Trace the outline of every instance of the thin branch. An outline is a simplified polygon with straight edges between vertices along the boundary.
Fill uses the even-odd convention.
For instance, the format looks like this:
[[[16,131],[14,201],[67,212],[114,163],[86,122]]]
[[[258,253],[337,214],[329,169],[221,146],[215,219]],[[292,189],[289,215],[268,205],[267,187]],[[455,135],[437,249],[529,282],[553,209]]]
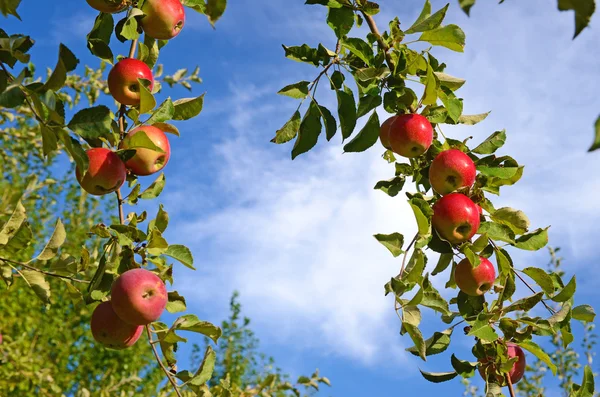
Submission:
[[[153,351],[155,357],[161,368],[167,377],[169,381],[173,387],[178,397],[182,397],[177,384],[175,380],[173,379],[171,374],[169,370],[165,367],[161,360],[157,350],[156,349],[154,341],[150,329],[150,325],[145,326],[146,329],[149,343]]]
[[[404,271],[405,269],[406,261],[408,253],[416,241],[418,237],[418,233],[417,232],[405,251],[403,259],[402,264],[399,275],[398,274],[398,279],[401,279]]]
[[[118,203],[119,219],[120,223],[123,224],[125,223],[124,211],[123,206],[123,200],[120,188],[118,190],[117,188],[116,194]]]
[[[42,270],[21,262],[14,261],[9,259],[0,257],[0,261],[2,261],[16,265],[20,266],[29,270],[38,272],[48,276],[65,279],[76,282],[89,284],[89,281],[75,278],[54,273]]]
[[[364,11],[360,11],[364,19],[367,23],[369,27],[371,32],[375,36],[379,46],[385,52],[386,61],[391,72],[393,73],[394,67],[393,61],[389,52],[390,48],[385,41],[381,35],[377,26],[372,16],[368,14]]]
[[[516,396],[511,379],[509,375],[507,374],[505,374],[505,377],[509,388],[510,396],[512,397],[516,397]]]

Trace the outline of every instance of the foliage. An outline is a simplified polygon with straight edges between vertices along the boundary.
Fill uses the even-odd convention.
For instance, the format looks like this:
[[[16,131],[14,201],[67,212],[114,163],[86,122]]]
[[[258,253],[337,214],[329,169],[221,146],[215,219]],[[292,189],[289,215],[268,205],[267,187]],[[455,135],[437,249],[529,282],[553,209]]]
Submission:
[[[378,182],[374,187],[394,198],[402,190],[410,176],[417,192],[406,194],[417,221],[418,233],[408,240],[400,233],[374,236],[395,258],[403,253],[400,272],[385,285],[385,294],[394,296],[395,309],[401,321],[401,335],[407,334],[415,345],[407,350],[423,360],[447,350],[455,327],[467,322],[466,334],[474,339],[473,354],[476,360],[491,359],[497,363],[494,371],[501,380],[512,366],[507,356],[506,342],[514,342],[546,364],[553,374],[557,373],[556,363],[533,339],[561,335],[567,347],[572,341],[571,320],[591,322],[595,314],[589,305],[574,306],[575,277],[568,282],[557,272],[532,267],[518,269],[511,257],[514,250],[537,251],[548,243],[547,227],[532,228],[526,214],[510,207],[496,208],[488,197],[499,194],[502,187],[517,184],[525,168],[509,155],[497,154],[507,140],[505,131],[494,132],[486,139],[473,145],[468,140],[460,141],[444,136],[441,125],[473,125],[484,120],[488,114],[463,115],[463,100],[457,93],[466,80],[445,73],[446,64],[433,55],[435,46],[462,53],[465,43],[465,34],[456,24],[443,25],[448,5],[433,13],[427,0],[419,17],[411,24],[400,24],[398,17],[389,22],[389,30],[381,33],[373,17],[380,12],[379,4],[363,0],[308,0],[307,4],[324,6],[327,11],[327,22],[337,39],[336,49],[332,50],[322,45],[283,46],[286,58],[319,68],[315,80],[292,83],[278,93],[301,101],[297,109],[271,141],[280,144],[296,139],[291,152],[292,159],[313,149],[324,128],[327,140],[331,140],[340,128],[345,152],[362,152],[375,145],[380,135],[379,105],[389,114],[421,113],[435,128],[433,144],[426,153],[401,164],[389,149],[383,155],[384,160],[395,165],[392,179]],[[432,225],[432,207],[440,198],[439,194],[430,191],[429,166],[438,153],[451,148],[463,151],[473,160],[479,173],[474,186],[460,189],[486,212],[475,239],[454,245],[443,239]],[[475,268],[479,262],[478,257],[496,258],[499,274],[492,291],[485,296],[471,297],[461,291],[448,301],[433,285],[433,278],[447,275],[446,289],[457,289],[454,279],[455,258],[467,258]],[[438,373],[421,372],[429,382],[444,382],[459,376],[472,377],[479,363],[451,356],[451,370]],[[446,329],[426,338],[419,328],[426,308],[438,314]],[[338,100],[337,116],[318,102],[317,87],[330,89]],[[582,388],[575,385],[573,395],[584,395],[593,388],[592,370],[586,367]],[[487,396],[501,396],[501,386],[494,376],[487,386]],[[440,257],[432,273],[426,273],[427,253]],[[350,35],[364,23],[370,28],[366,39]],[[547,316],[529,317],[527,313],[542,304],[548,312]],[[517,290],[517,279],[531,292],[529,297]],[[308,104],[303,117],[300,111],[306,100]],[[367,117],[358,132],[359,118]],[[318,84],[323,79],[329,80],[329,85]],[[536,289],[524,278],[530,278]],[[554,302],[555,309],[545,302]]]

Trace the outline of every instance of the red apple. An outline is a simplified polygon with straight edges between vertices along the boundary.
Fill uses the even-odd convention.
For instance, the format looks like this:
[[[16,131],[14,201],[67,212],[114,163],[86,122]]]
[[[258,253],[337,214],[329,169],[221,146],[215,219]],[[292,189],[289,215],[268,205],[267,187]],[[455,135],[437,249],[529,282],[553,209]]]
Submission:
[[[89,168],[82,176],[80,169],[76,167],[76,177],[79,183],[84,190],[93,195],[104,195],[115,191],[121,187],[126,178],[126,170],[125,165],[118,155],[106,148],[92,148],[87,151],[89,162]]]
[[[183,27],[185,22],[185,12],[180,0],[146,0],[141,9],[145,15],[141,20],[141,25],[146,35],[155,39],[164,40],[168,40],[173,38],[179,34]]]
[[[155,126],[141,126],[129,132],[119,146],[122,149],[135,149],[136,153],[132,158],[126,161],[125,165],[134,175],[144,176],[152,174],[157,172],[164,168],[169,160],[170,156],[170,147],[168,139],[165,133]],[[135,143],[131,139],[140,132],[144,132],[153,144],[162,149],[164,153],[152,150],[153,149],[135,147]]]
[[[152,71],[145,63],[139,60],[131,58],[124,58],[115,65],[108,74],[108,87],[111,94],[117,102],[126,105],[139,105],[140,99],[140,88],[138,79],[144,79],[150,82],[148,89],[152,90],[154,83]]]
[[[95,309],[92,315],[91,322],[91,328],[92,334],[95,340],[109,348],[121,350],[131,346],[138,340],[143,330],[143,326],[127,324],[116,315],[110,302],[101,302]]]
[[[441,237],[453,244],[458,244],[466,241],[475,235],[480,225],[480,218],[479,211],[476,204],[468,197],[459,193],[451,193],[441,198],[434,204],[433,208],[432,225]]]
[[[124,321],[130,324],[137,325],[145,325],[157,320],[165,309],[167,303],[168,297],[165,284],[156,274],[144,269],[139,268],[125,271],[113,283],[111,292],[112,306],[119,317]]]
[[[440,152],[432,162],[429,171],[429,180],[434,190],[441,195],[445,195],[463,187],[470,187],[474,184],[476,175],[476,168],[474,163],[468,155],[461,151],[456,149],[451,149]]]
[[[480,265],[474,268],[469,260],[465,258],[456,265],[454,276],[455,282],[459,289],[466,294],[472,296],[479,296],[491,289],[496,278],[495,269],[492,263],[486,258],[480,256]]]
[[[389,150],[391,150],[392,149],[390,145],[389,137],[389,133],[391,125],[396,119],[399,116],[392,116],[382,123],[381,127],[380,128],[380,141],[385,148]]]
[[[509,359],[517,356],[517,360],[508,374],[512,384],[518,383],[522,378],[525,372],[526,364],[526,358],[522,348],[515,344],[510,342],[506,344],[507,346]],[[481,364],[478,369],[481,376],[484,380],[490,379],[495,371],[495,364],[491,363],[489,359],[480,360]],[[503,386],[507,385],[506,379],[496,374],[496,380],[499,385]]]
[[[411,158],[419,156],[426,152],[430,146],[433,140],[433,129],[431,124],[424,116],[417,114],[406,114],[397,116],[390,126],[389,133],[389,142],[393,151],[398,154],[405,157]]]
[[[116,13],[121,11],[128,7],[130,1],[126,0],[86,0],[90,6],[98,11],[105,13]]]
[[[0,335],[0,344],[4,343],[3,342],[3,337],[1,333]]]

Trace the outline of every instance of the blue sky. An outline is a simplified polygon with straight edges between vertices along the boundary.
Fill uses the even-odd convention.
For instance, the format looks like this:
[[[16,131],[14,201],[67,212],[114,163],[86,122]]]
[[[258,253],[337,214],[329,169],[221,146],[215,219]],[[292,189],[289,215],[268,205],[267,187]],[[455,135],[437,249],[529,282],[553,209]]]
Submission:
[[[325,8],[304,5],[302,0],[233,0],[214,31],[202,16],[189,11],[185,30],[160,53],[166,72],[199,65],[204,84],[195,87],[195,95],[206,91],[204,113],[196,120],[178,124],[182,137],[171,139],[172,157],[166,169],[167,187],[160,199],[172,218],[166,238],[172,243],[182,243],[192,247],[198,271],[175,268],[176,288],[187,297],[189,311],[217,323],[226,316],[229,295],[239,289],[246,314],[250,316],[265,351],[275,357],[279,365],[296,376],[317,368],[334,383],[322,396],[405,395],[460,395],[462,388],[458,379],[442,385],[429,384],[418,373],[417,366],[430,371],[448,371],[450,351],[467,360],[472,341],[457,332],[448,352],[425,363],[403,351],[412,343],[398,334],[400,324],[392,309],[392,300],[383,296],[383,284],[398,271],[398,263],[370,236],[397,231],[409,236],[416,230],[412,213],[400,195],[394,199],[372,189],[376,181],[389,178],[394,170],[381,159],[377,147],[361,154],[343,154],[338,137],[291,162],[291,145],[275,146],[268,141],[293,112],[297,102],[274,94],[283,86],[301,80],[313,80],[318,70],[283,58],[282,44],[335,46],[335,36],[325,23]],[[551,225],[551,245],[562,247],[567,274],[578,273],[578,303],[590,303],[599,308],[597,236],[600,153],[586,154],[592,140],[592,126],[600,106],[597,98],[599,54],[595,22],[572,42],[573,13],[559,13],[552,1],[534,0],[501,4],[476,4],[469,19],[452,3],[445,22],[459,24],[467,34],[465,54],[438,49],[434,53],[448,65],[447,72],[468,80],[459,93],[465,98],[465,114],[493,111],[486,121],[474,127],[445,128],[445,134],[480,141],[494,131],[505,128],[509,137],[502,153],[509,153],[526,166],[524,178],[515,186],[504,188],[501,198],[492,198],[497,206],[509,206],[526,211],[535,227]],[[24,1],[19,11],[24,21],[2,20],[5,31],[30,34],[38,41],[31,55],[39,70],[54,66],[60,41],[74,51],[84,64],[99,65],[85,47],[85,38],[96,14],[81,0],[62,0],[58,2]],[[383,0],[376,20],[382,29],[397,14],[405,27],[417,17],[423,2]],[[545,250],[535,253],[514,253],[517,267],[544,266],[548,257]],[[443,324],[431,316],[424,317],[423,334],[443,329]],[[165,89],[161,96],[190,97],[184,89]],[[335,104],[323,95],[323,102],[335,110]],[[434,10],[446,4],[433,0]]]

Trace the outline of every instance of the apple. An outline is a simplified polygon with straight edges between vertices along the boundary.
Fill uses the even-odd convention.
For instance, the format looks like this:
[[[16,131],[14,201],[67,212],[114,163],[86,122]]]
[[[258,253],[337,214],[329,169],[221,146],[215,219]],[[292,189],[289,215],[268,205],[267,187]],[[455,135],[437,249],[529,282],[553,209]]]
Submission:
[[[511,342],[507,343],[508,356],[509,358],[517,357],[517,361],[513,365],[508,374],[512,384],[518,383],[522,378],[525,372],[526,364],[526,358],[522,348]],[[481,364],[479,366],[478,370],[482,378],[486,380],[492,377],[495,370],[495,364],[491,362],[489,358],[487,359],[480,360]],[[496,374],[496,381],[501,386],[506,386],[507,384],[506,379]]]
[[[154,85],[154,81],[152,72],[148,66],[143,62],[139,60],[131,58],[124,58],[115,65],[108,74],[108,86],[110,93],[117,102],[126,105],[139,105],[140,99],[140,88],[138,79],[144,79],[150,82],[147,88],[151,91]]]
[[[144,176],[150,175],[159,171],[165,167],[170,157],[170,145],[166,134],[161,130],[154,126],[141,126],[129,132],[119,146],[122,149],[136,149],[136,154],[125,162],[126,167],[135,175]],[[135,147],[135,143],[131,139],[140,132],[144,132],[154,145],[162,149],[164,153],[159,152],[151,149]]]
[[[116,13],[121,11],[128,7],[130,1],[126,0],[86,0],[90,6],[98,11],[105,13]]]
[[[155,39],[164,40],[172,39],[180,33],[185,23],[185,12],[180,0],[146,0],[141,9],[145,13],[140,22],[143,29],[147,36]]]
[[[491,289],[496,278],[495,269],[492,263],[486,258],[480,256],[480,264],[475,269],[469,260],[465,258],[456,265],[454,276],[455,282],[459,289],[466,294],[472,296],[479,296]]]
[[[101,302],[95,309],[92,315],[91,322],[91,328],[92,334],[95,340],[107,347],[120,350],[131,346],[136,343],[143,331],[143,326],[133,325],[126,323],[117,316],[110,302]]]
[[[165,284],[156,274],[145,269],[137,268],[125,272],[118,277],[114,282],[112,286],[111,293],[112,305],[117,315],[124,321],[130,324],[137,325],[145,325],[157,320],[165,309],[167,303],[168,297]]]
[[[92,148],[87,151],[87,155],[89,159],[89,166],[87,171],[83,175],[78,167],[76,169],[76,177],[79,183],[84,190],[93,195],[104,195],[115,191],[121,187],[126,178],[126,170],[125,165],[117,154],[106,148]]]
[[[433,129],[431,124],[424,116],[417,114],[406,114],[397,116],[390,126],[389,133],[389,142],[391,147],[394,152],[402,156],[410,158],[419,156],[426,152],[430,146],[433,140]]]
[[[475,235],[480,225],[480,215],[476,204],[468,197],[460,193],[451,193],[439,199],[433,206],[432,225],[441,237],[453,244],[458,244],[466,241]]]
[[[1,333],[0,335],[0,344],[4,343],[3,342],[3,337]]]
[[[392,116],[382,123],[381,127],[380,128],[380,141],[385,148],[389,150],[391,150],[392,149],[390,145],[389,137],[389,133],[391,125],[396,119],[399,116]]]
[[[468,155],[461,151],[456,149],[450,149],[439,153],[432,162],[429,171],[429,180],[434,190],[441,195],[445,195],[463,187],[470,187],[474,184],[476,176],[476,168],[474,163]]]

